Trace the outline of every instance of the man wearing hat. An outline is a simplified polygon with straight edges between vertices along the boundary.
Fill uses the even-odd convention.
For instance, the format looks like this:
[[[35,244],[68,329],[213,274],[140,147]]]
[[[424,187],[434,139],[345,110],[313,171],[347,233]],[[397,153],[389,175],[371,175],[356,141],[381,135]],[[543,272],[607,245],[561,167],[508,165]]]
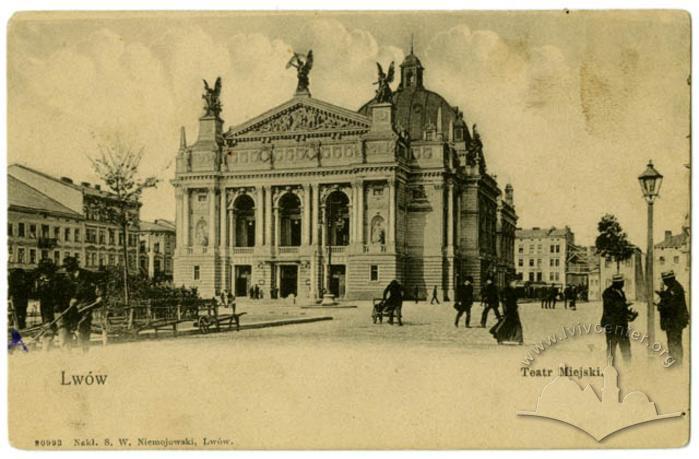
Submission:
[[[487,320],[488,313],[492,308],[498,321],[502,318],[498,308],[499,306],[499,301],[498,290],[491,277],[488,277],[482,291],[482,299],[485,304],[481,319],[481,328],[485,328]]]
[[[36,272],[36,280],[35,284],[37,296],[39,300],[41,317],[43,324],[48,324],[54,321],[54,313],[60,301],[57,271],[57,268],[53,260],[49,258],[45,258],[40,261]],[[51,330],[55,332],[55,325],[53,325]]]
[[[683,329],[688,325],[689,315],[685,299],[684,289],[676,279],[673,271],[662,272],[661,277],[666,289],[658,293],[661,301],[658,304],[658,310],[660,314],[660,325],[662,330],[666,332],[667,338],[667,344],[670,355],[675,358],[678,364],[682,364],[683,356],[682,337]]]
[[[465,326],[470,329],[471,310],[473,303],[473,276],[466,276],[465,281],[456,288],[456,302],[454,307],[457,311],[457,313],[454,324],[457,328],[460,319],[463,314],[466,313]]]
[[[68,303],[67,307],[71,309],[64,315],[62,336],[64,340],[64,346],[69,338],[69,333],[73,331],[77,331],[78,341],[82,345],[83,350],[87,350],[91,331],[92,318],[92,314],[90,310],[81,312],[80,308],[94,303],[96,296],[96,289],[89,272],[80,268],[77,259],[73,257],[66,257],[64,260],[64,267],[67,273],[67,283],[65,292],[68,299]]]
[[[624,277],[620,274],[615,274],[612,278],[612,282],[610,286],[605,289],[602,296],[603,302],[603,312],[601,320],[601,325],[605,330],[608,356],[614,359],[617,345],[620,349],[624,361],[630,360],[631,356],[630,344],[628,330],[628,326],[630,310],[623,290],[624,284]]]

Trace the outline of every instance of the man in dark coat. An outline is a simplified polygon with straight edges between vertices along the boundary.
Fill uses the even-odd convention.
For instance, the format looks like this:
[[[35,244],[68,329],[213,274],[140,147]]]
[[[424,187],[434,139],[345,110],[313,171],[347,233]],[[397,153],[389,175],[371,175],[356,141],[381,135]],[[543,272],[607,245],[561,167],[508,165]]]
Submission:
[[[71,310],[66,314],[68,330],[77,332],[78,341],[85,352],[88,349],[91,331],[92,319],[92,314],[91,310],[81,310],[86,307],[93,304],[97,298],[95,283],[91,277],[91,273],[80,268],[77,260],[73,257],[66,257],[64,264],[67,274],[66,294],[69,299],[68,306]]]
[[[467,276],[464,283],[458,286],[456,292],[456,302],[454,307],[457,311],[457,313],[454,324],[458,328],[458,323],[461,317],[465,312],[466,315],[465,326],[470,329],[471,309],[473,302],[473,280],[472,276]]]
[[[402,327],[402,312],[403,292],[403,288],[398,281],[394,279],[388,284],[383,293],[384,309],[388,310],[389,314],[389,324],[393,324],[394,315],[397,319],[398,325]]]
[[[675,359],[678,365],[681,365],[683,360],[683,352],[682,339],[683,329],[688,326],[689,319],[689,315],[686,303],[684,289],[676,279],[673,271],[668,271],[661,274],[665,289],[658,293],[660,297],[660,301],[658,305],[658,310],[660,314],[660,325],[662,330],[666,332],[667,338],[667,344],[670,355]]]
[[[481,319],[481,329],[486,327],[488,313],[492,308],[498,320],[500,320],[501,316],[498,309],[499,305],[499,300],[497,288],[493,282],[492,278],[488,278],[482,292],[483,300],[485,305]]]
[[[631,356],[630,344],[628,330],[628,326],[630,310],[623,290],[624,284],[624,279],[622,275],[618,274],[613,276],[611,285],[605,289],[602,295],[603,303],[603,312],[601,320],[601,325],[605,330],[608,355],[614,360],[617,346],[620,348],[624,361],[630,360]]]
[[[40,311],[43,324],[51,323],[54,319],[54,311],[58,308],[58,304],[60,300],[59,281],[57,274],[57,268],[52,259],[43,259],[40,262],[36,272],[36,279],[35,284],[36,292],[40,305]],[[55,325],[51,328],[55,331]]]

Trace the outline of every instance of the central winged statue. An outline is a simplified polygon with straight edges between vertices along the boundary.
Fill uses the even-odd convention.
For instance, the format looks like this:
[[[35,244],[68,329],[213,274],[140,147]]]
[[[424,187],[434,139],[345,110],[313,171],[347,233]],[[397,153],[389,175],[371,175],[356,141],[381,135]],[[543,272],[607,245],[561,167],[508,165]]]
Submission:
[[[389,84],[394,81],[395,69],[394,62],[392,61],[388,68],[388,72],[385,73],[380,63],[377,62],[378,76],[378,80],[373,84],[378,85],[376,92],[375,101],[379,103],[390,103],[392,100],[392,91]]]
[[[305,57],[301,54],[295,52],[285,67],[288,68],[293,67],[297,69],[297,76],[298,82],[296,92],[298,93],[305,92],[309,92],[309,83],[310,85],[309,74],[313,64],[313,53],[310,49]]]
[[[215,80],[214,88],[211,88],[206,80],[203,80],[205,89],[202,98],[205,102],[205,116],[214,116],[218,117],[222,109],[222,105],[220,101],[220,96],[222,85],[220,76]]]

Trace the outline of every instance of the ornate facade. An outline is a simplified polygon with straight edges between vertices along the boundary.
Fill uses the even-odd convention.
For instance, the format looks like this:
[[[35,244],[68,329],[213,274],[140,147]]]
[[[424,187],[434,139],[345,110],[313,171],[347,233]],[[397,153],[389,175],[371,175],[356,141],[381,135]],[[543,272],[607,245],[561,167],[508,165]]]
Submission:
[[[395,278],[405,285],[407,294],[424,296],[436,286],[442,297],[453,298],[455,283],[465,275],[473,275],[477,288],[485,276],[492,275],[503,285],[506,273],[514,273],[514,236],[516,220],[511,186],[503,194],[494,177],[486,172],[482,144],[475,127],[469,129],[460,110],[423,86],[423,66],[412,52],[400,67],[400,85],[395,92],[386,93],[386,84],[382,85],[382,94],[356,112],[313,98],[305,87],[287,102],[224,132],[222,119],[209,109],[199,120],[198,139],[189,146],[182,130],[174,183],[177,201],[177,238],[174,275],[174,284],[195,287],[206,297],[224,288],[244,296],[257,284],[266,298],[292,295],[311,301],[320,297],[325,290],[346,299],[368,299],[379,295],[388,282]]]

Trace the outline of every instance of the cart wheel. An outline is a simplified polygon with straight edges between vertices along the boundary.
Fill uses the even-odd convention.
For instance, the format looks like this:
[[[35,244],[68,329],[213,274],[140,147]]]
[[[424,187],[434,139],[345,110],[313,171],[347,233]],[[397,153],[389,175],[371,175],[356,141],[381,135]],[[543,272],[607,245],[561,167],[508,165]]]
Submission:
[[[198,326],[200,331],[202,334],[206,334],[209,332],[209,328],[211,324],[210,319],[207,317],[201,317],[198,322]]]

